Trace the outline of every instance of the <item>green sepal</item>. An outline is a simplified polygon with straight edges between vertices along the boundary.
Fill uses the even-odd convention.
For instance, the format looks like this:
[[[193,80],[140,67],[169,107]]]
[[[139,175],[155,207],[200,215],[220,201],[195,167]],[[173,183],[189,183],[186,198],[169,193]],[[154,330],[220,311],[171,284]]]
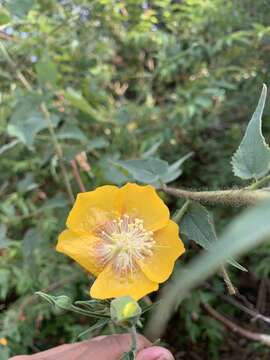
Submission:
[[[111,301],[110,310],[111,318],[114,323],[121,325],[127,325],[131,323],[137,322],[140,317],[142,310],[137,301],[135,301],[132,297],[128,296],[123,296],[115,299]]]

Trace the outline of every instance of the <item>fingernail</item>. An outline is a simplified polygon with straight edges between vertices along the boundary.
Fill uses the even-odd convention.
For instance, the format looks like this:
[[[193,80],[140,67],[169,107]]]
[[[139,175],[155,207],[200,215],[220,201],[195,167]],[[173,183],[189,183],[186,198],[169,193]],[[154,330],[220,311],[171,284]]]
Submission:
[[[154,346],[145,349],[139,352],[138,357],[137,355],[137,360],[174,360],[174,358],[170,352],[166,349],[158,346]]]

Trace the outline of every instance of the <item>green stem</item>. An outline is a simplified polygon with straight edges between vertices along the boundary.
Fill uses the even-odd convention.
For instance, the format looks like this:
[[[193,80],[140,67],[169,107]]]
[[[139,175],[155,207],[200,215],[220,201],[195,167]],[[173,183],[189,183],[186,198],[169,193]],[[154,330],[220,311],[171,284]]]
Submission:
[[[268,175],[258,181],[254,183],[248,187],[247,188],[247,189],[254,190],[258,189],[262,187],[270,182],[270,175]]]
[[[182,218],[185,214],[188,209],[189,206],[191,202],[190,200],[187,200],[183,205],[176,213],[173,217],[173,219],[176,223],[180,223],[180,222]]]
[[[136,326],[134,325],[129,329],[131,336],[132,343],[131,346],[131,351],[133,352],[135,359],[136,357],[136,355],[138,350],[137,341],[137,337]]]
[[[71,308],[66,310],[70,310],[79,314],[84,315],[89,317],[100,318],[110,318],[106,315],[100,314],[96,312],[92,312],[88,310],[81,309],[73,305],[70,307]]]

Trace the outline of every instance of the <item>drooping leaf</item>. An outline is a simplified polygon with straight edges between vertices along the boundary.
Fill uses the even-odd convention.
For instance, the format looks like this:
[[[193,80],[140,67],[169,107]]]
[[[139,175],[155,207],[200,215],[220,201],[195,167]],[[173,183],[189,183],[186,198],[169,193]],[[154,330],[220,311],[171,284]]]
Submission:
[[[270,167],[270,151],[269,147],[266,143],[262,133],[262,116],[266,98],[267,92],[267,88],[264,84],[262,91],[258,104],[254,113],[249,123],[247,128],[243,139],[238,149],[235,153],[232,158],[232,162],[233,170],[234,174],[242,179],[250,179],[252,178],[257,179],[265,175],[269,171]]]
[[[189,153],[171,165],[168,164],[168,162],[160,159],[152,158],[142,159],[138,159],[123,161],[118,161],[114,163],[115,166],[121,168],[133,177],[137,181],[144,183],[149,183],[155,186],[159,186],[163,183],[167,183],[174,180],[181,175],[182,171],[181,166],[186,159],[190,157],[192,153]]]
[[[137,159],[133,160],[121,161],[116,162],[115,165],[121,167],[133,176],[135,180],[144,183],[153,183],[158,181],[160,175],[167,171],[168,163],[164,161],[157,159],[152,158],[150,159],[141,159],[143,160]]]
[[[142,158],[148,158],[153,156],[156,152],[160,146],[163,142],[163,140],[158,140],[160,141],[155,142],[149,149],[142,154]]]
[[[26,173],[25,177],[17,183],[17,188],[19,192],[24,193],[35,189],[39,186],[38,185],[35,181],[32,173],[31,172],[27,172],[29,173]]]
[[[87,141],[87,138],[83,132],[77,127],[73,125],[66,124],[58,131],[57,136],[60,139],[66,139],[77,140],[85,142]]]
[[[179,159],[169,166],[167,170],[161,177],[162,182],[166,184],[175,180],[181,175],[183,171],[182,167],[183,163],[193,155],[193,152],[190,152]]]
[[[85,113],[90,115],[93,119],[97,121],[101,121],[100,116],[97,111],[93,108],[83,96],[81,93],[69,87],[65,92],[64,95],[71,105],[76,108]]]
[[[182,218],[180,224],[180,232],[188,238],[192,240],[205,249],[212,251],[211,250],[213,246],[218,240],[214,224],[212,217],[206,208],[198,203],[192,202],[189,206],[187,211]],[[229,259],[229,263],[233,266],[243,271],[247,271],[244,267],[239,264],[233,259]]]

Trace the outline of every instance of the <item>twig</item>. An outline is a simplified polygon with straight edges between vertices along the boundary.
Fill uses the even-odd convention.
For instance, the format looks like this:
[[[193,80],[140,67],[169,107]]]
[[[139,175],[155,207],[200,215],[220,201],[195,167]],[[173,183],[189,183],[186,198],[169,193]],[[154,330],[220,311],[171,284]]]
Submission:
[[[270,324],[270,318],[261,314],[257,311],[249,308],[246,306],[242,304],[234,298],[231,297],[223,294],[220,294],[219,296],[226,301],[232,305],[236,307],[244,312],[249,315],[252,316],[254,321],[259,320],[261,320],[269,324]]]
[[[215,294],[217,296],[223,300],[239,309],[252,317],[252,321],[261,320],[267,323],[268,324],[270,324],[270,317],[263,315],[256,310],[254,308],[253,304],[249,303],[248,302],[248,306],[242,303],[234,297],[221,293],[214,291],[210,285],[206,283],[205,288],[209,290]],[[241,298],[239,293],[235,294],[242,299],[243,297],[242,295]]]
[[[72,203],[75,199],[74,196],[68,176],[66,168],[64,162],[63,152],[61,147],[58,141],[54,130],[50,119],[50,114],[44,102],[41,105],[41,111],[43,112],[46,123],[51,136],[52,141],[54,145],[55,151],[57,155],[64,182],[66,187],[67,192]]]
[[[204,303],[200,304],[206,312],[218,321],[222,323],[224,325],[230,330],[234,333],[238,334],[250,340],[256,341],[261,343],[269,347],[270,347],[270,335],[252,332],[243,328],[240,326],[234,323],[233,321],[226,317],[221,314],[208,304]]]
[[[228,290],[228,293],[231,295],[236,295],[238,291],[237,290],[233,284],[227,271],[224,265],[223,267],[222,265],[221,269],[223,278]]]
[[[256,203],[261,200],[270,199],[270,194],[268,191],[260,190],[240,189],[209,191],[193,191],[182,189],[178,189],[164,186],[161,190],[173,196],[187,200],[191,200],[206,204],[220,204],[232,206],[244,206],[257,204]]]
[[[86,192],[86,189],[82,181],[76,161],[74,159],[72,160],[71,161],[72,171],[75,179],[81,192]]]
[[[257,298],[256,308],[259,313],[259,311],[263,312],[265,311],[266,295],[267,297],[266,288],[266,282],[264,277],[260,282]]]
[[[28,91],[32,91],[32,87],[31,85],[24,76],[18,68],[17,64],[13,61],[2,42],[0,42],[0,48],[4,57],[8,64],[14,72],[17,78],[23,85]]]

